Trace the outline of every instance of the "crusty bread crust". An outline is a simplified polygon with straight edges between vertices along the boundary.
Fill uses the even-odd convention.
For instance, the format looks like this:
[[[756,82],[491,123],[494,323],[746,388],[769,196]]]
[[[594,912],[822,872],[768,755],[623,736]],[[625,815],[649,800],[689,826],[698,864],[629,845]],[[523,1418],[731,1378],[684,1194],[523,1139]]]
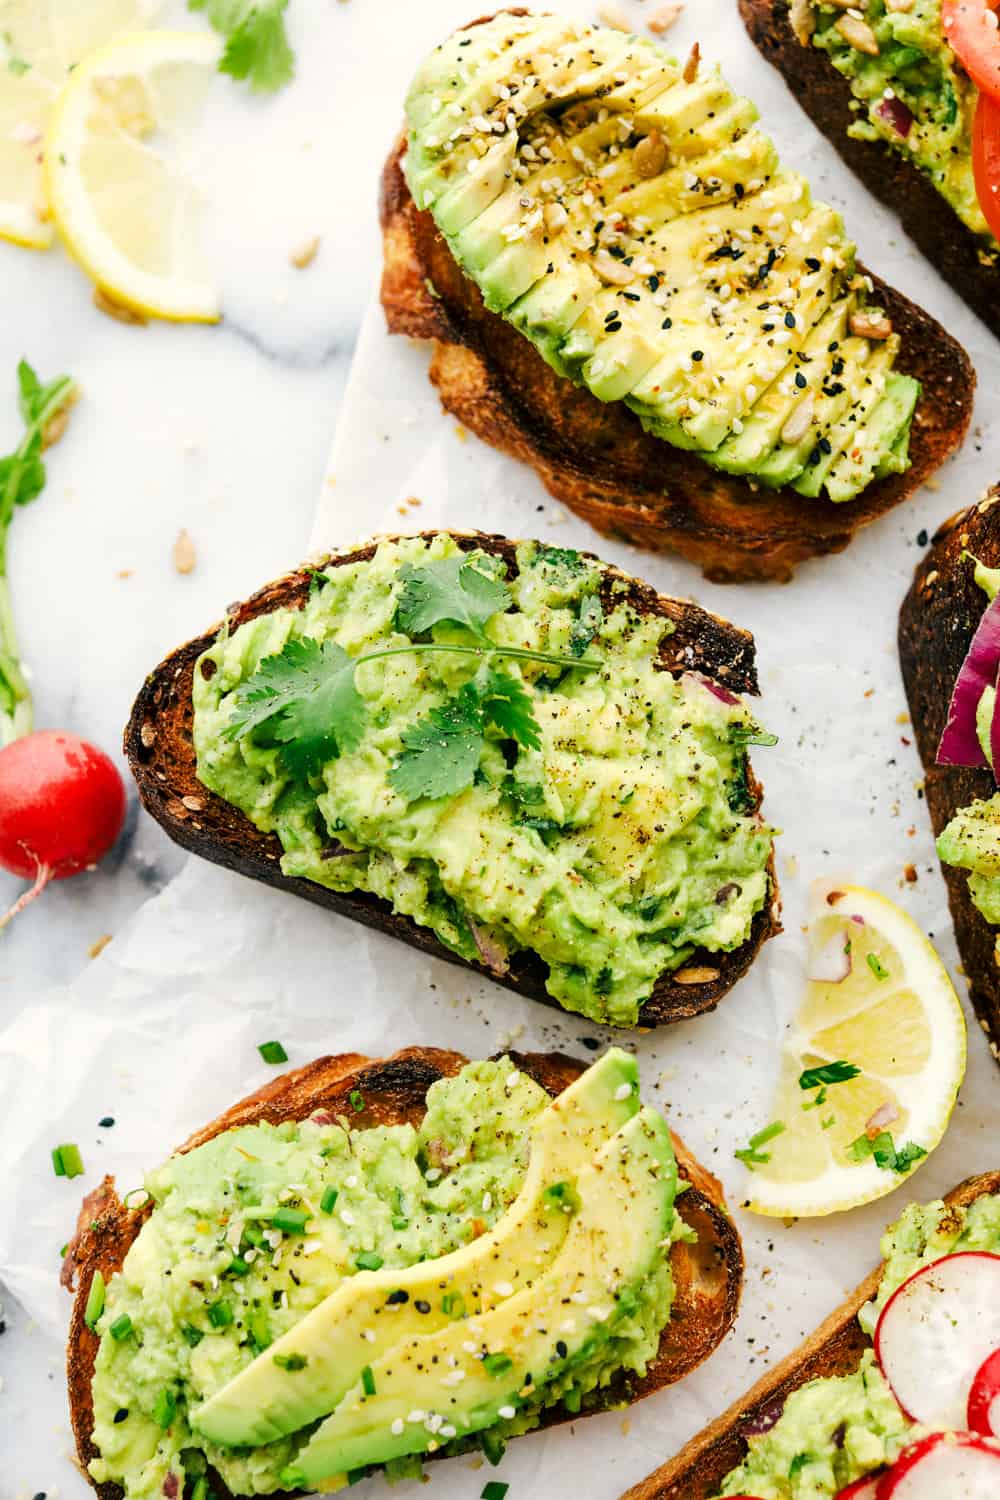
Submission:
[[[916,245],[995,335],[1000,336],[1000,260],[983,260],[984,241],[965,226],[927,177],[908,158],[885,143],[852,139],[847,132],[856,119],[849,82],[833,67],[825,53],[798,40],[791,25],[789,0],[739,0],[739,8],[751,38],[764,57],[780,71],[802,107],[852,170],[875,196],[898,214],[904,228]]]
[[[908,498],[962,441],[970,420],[975,376],[967,355],[941,326],[902,295],[874,278],[876,297],[884,304],[903,343],[897,368],[920,379],[925,389],[914,419],[909,471],[875,482],[853,502],[838,505],[826,499],[806,499],[787,487],[771,491],[711,469],[704,461],[644,432],[638,418],[621,402],[602,403],[587,390],[556,374],[521,333],[485,307],[476,284],[462,272],[428,212],[417,211],[401,169],[406,137],[400,137],[382,172],[381,203],[384,256],[381,296],[389,331],[433,342],[430,376],[446,409],[483,440],[532,466],[554,496],[603,533],[655,551],[676,551],[697,564],[712,581],[787,580],[802,560],[843,550],[856,532]]]
[[[1000,489],[996,489],[970,509],[948,520],[935,535],[932,547],[916,570],[914,581],[902,605],[899,620],[899,653],[916,741],[925,772],[925,795],[935,835],[939,835],[955,813],[975,800],[989,798],[997,789],[990,771],[936,765],[937,748],[946,723],[952,693],[973,636],[986,607],[986,595],[974,582],[973,567],[961,558],[966,549],[990,567],[1000,567]],[[969,898],[968,872],[942,863],[956,935],[973,1005],[994,1057],[1000,1060],[1000,971],[993,956],[998,935]]]
[[[706,1500],[717,1494],[723,1480],[747,1455],[747,1434],[760,1430],[780,1412],[788,1395],[814,1378],[841,1375],[853,1372],[870,1343],[857,1321],[859,1311],[876,1293],[885,1266],[879,1265],[796,1351],[765,1374],[750,1390],[672,1459],[627,1492],[621,1500]],[[969,1178],[947,1195],[946,1203],[965,1207],[979,1197],[1000,1191],[1000,1171]]]
[[[286,878],[278,867],[282,852],[277,836],[260,833],[243,814],[199,783],[192,737],[192,681],[196,660],[215,641],[218,626],[177,650],[149,675],[133,707],[123,745],[144,806],[178,844],[223,866],[298,895],[396,937],[436,957],[474,970],[523,995],[557,1007],[545,988],[547,967],[533,955],[516,955],[506,976],[498,977],[479,964],[469,964],[444,947],[431,932],[368,893],[339,894],[308,880]],[[671,671],[697,670],[735,691],[754,694],[758,691],[752,636],[691,603],[659,595],[652,588],[605,564],[606,586],[623,579],[629,586],[629,601],[641,612],[669,618],[675,628],[662,644],[660,662]],[[713,1008],[751,966],[762,944],[780,930],[777,883],[772,859],[769,869],[771,896],[754,920],[748,942],[727,954],[695,953],[684,968],[715,976],[685,984],[663,974],[640,1013],[640,1025],[651,1026],[686,1019]],[[302,569],[271,584],[228,613],[232,628],[258,615],[283,607],[302,608],[308,596],[310,572]],[[510,568],[516,567],[516,543],[494,535],[452,533],[463,548],[479,548],[504,558]],[[328,557],[323,565],[336,566],[371,557],[377,544]],[[751,775],[751,790],[758,806],[762,791]]]
[[[743,1258],[739,1236],[727,1213],[720,1184],[696,1162],[674,1136],[679,1169],[689,1187],[678,1199],[678,1213],[699,1236],[697,1244],[676,1243],[669,1254],[677,1292],[671,1319],[662,1336],[659,1351],[643,1379],[623,1375],[584,1404],[583,1415],[636,1401],[686,1376],[713,1352],[735,1321],[742,1284]],[[359,1129],[379,1124],[419,1123],[424,1114],[427,1090],[437,1079],[457,1073],[467,1059],[455,1052],[414,1046],[377,1061],[355,1053],[323,1058],[275,1079],[193,1134],[178,1150],[188,1151],[226,1130],[253,1123],[300,1120],[320,1110],[349,1114]],[[71,1418],[81,1468],[99,1454],[92,1441],[93,1419],[92,1382],[99,1339],[85,1324],[86,1301],[93,1273],[100,1268],[106,1281],[118,1270],[151,1208],[127,1209],[120,1199],[110,1176],[83,1201],[76,1232],[63,1259],[62,1282],[76,1292],[68,1337],[67,1370]],[[584,1071],[585,1065],[560,1053],[511,1054],[518,1067],[555,1096]],[[121,1500],[123,1490],[114,1483],[97,1484],[87,1476],[101,1500]],[[545,1427],[580,1419],[555,1407],[543,1418]],[[356,1090],[362,1094],[364,1111],[348,1110],[348,1095]],[[223,1500],[230,1494],[217,1475],[213,1477],[213,1492]]]

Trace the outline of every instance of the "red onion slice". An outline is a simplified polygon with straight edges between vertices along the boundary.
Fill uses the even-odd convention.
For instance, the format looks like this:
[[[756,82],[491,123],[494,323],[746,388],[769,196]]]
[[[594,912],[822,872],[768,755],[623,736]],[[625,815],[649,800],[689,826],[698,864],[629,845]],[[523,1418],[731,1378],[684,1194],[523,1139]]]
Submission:
[[[979,703],[986,688],[996,685],[1000,668],[1000,595],[986,609],[975,634],[955,685],[949,709],[948,720],[940,742],[936,758],[938,764],[985,768],[989,764],[978,739],[976,717]]]
[[[499,941],[490,935],[470,919],[468,924],[481,959],[486,968],[498,976],[504,976],[509,970],[509,954]]]
[[[901,138],[905,139],[908,135],[914,122],[914,115],[905,102],[894,96],[884,97],[875,108],[874,113]]]
[[[998,668],[996,687],[996,695],[990,731],[991,756],[995,778],[1000,779],[1000,668]]]
[[[732,705],[740,704],[740,698],[729,690],[701,673],[692,671],[684,673],[684,680],[697,683],[725,704]]]

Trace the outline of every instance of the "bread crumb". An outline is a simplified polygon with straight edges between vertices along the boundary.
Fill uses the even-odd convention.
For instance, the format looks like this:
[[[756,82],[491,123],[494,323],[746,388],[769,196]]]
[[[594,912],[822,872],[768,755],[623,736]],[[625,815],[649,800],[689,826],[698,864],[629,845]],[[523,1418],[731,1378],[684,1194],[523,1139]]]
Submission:
[[[684,8],[684,0],[670,0],[670,2],[661,6],[649,19],[647,23],[649,31],[657,35],[662,35],[674,25]]]
[[[933,493],[939,492],[941,488],[941,484],[939,480],[935,478],[929,478],[924,481],[924,488]]]
[[[100,954],[112,940],[112,935],[107,932],[98,938],[88,949],[88,956],[92,959],[96,959]]]
[[[302,242],[290,252],[289,258],[291,265],[298,269],[304,269],[311,265],[316,258],[321,242],[321,236],[315,235]]]
[[[682,77],[685,84],[693,84],[697,78],[701,57],[699,42],[695,42],[682,71]]]
[[[911,863],[904,866],[904,877],[907,883],[913,884],[917,883],[918,877],[918,873],[914,865]]]
[[[900,725],[905,725],[911,722],[909,714],[904,711],[897,715],[896,719],[896,723]]]
[[[606,3],[599,6],[597,12],[599,21],[608,27],[628,33],[633,30],[628,18],[616,5]]]
[[[172,555],[173,564],[176,571],[183,575],[191,574],[196,565],[196,552],[193,540],[189,532],[185,529],[181,529],[173,548]]]
[[[128,307],[112,299],[100,286],[94,288],[93,297],[93,304],[97,310],[116,321],[126,325],[137,326],[145,326],[148,320],[145,316]]]
[[[463,442],[467,441],[468,434],[465,428],[458,424],[455,429],[455,434],[459,441]]]
[[[133,570],[129,568],[117,570],[116,577],[120,579],[127,579],[133,576]]]

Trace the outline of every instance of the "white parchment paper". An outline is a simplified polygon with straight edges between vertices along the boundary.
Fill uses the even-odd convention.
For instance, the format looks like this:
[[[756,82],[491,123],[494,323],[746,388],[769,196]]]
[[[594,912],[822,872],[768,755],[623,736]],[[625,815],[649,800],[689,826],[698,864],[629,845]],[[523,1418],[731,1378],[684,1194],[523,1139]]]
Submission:
[[[911,1194],[930,1198],[971,1172],[999,1165],[1000,1077],[970,1014],[970,1071],[948,1137],[907,1190],[851,1215],[787,1226],[742,1212],[743,1174],[732,1153],[766,1119],[781,1029],[800,996],[807,887],[827,875],[872,886],[899,900],[935,939],[964,993],[908,725],[895,648],[897,608],[925,543],[917,536],[977,496],[1000,466],[988,439],[1000,409],[1000,349],[861,188],[852,182],[745,40],[729,0],[692,0],[671,41],[682,51],[698,36],[707,55],[722,56],[732,81],[755,96],[787,159],[811,172],[817,193],[844,207],[866,259],[941,317],[969,347],[981,377],[977,428],[934,486],[860,537],[844,556],[805,566],[790,586],[713,588],[682,560],[653,557],[604,540],[553,504],[531,472],[465,436],[441,410],[426,378],[426,350],[386,336],[377,304],[369,310],[312,540],[313,548],[351,543],[370,533],[442,526],[477,527],[594,549],[666,591],[689,596],[755,631],[761,669],[761,720],[781,737],[778,748],[754,752],[770,818],[784,830],[778,846],[786,929],[714,1015],[635,1039],[647,1097],[664,1109],[700,1159],[723,1179],[748,1253],[746,1288],[738,1327],[707,1365],[682,1385],[631,1409],[513,1444],[499,1473],[516,1495],[613,1497],[661,1461],[809,1331],[877,1259],[877,1236]],[[508,1045],[574,1051],[610,1036],[304,904],[193,860],[171,887],[147,905],[72,988],[34,998],[0,1036],[0,1276],[36,1322],[32,1384],[17,1385],[8,1411],[26,1442],[65,1449],[65,1406],[57,1359],[69,1302],[57,1285],[58,1247],[69,1236],[80,1195],[110,1170],[126,1190],[192,1129],[274,1074],[257,1056],[257,1042],[279,1037],[295,1066],[322,1052],[358,1049],[376,1056],[413,1042],[451,1046],[482,1056]],[[433,1467],[434,1490],[444,1499],[478,1495],[485,1477],[466,1459]],[[87,1175],[70,1183],[54,1180],[47,1156],[53,1143],[79,1142]],[[457,0],[427,4],[427,44],[469,14]],[[61,1493],[82,1497],[85,1485],[60,1456],[56,1461]]]

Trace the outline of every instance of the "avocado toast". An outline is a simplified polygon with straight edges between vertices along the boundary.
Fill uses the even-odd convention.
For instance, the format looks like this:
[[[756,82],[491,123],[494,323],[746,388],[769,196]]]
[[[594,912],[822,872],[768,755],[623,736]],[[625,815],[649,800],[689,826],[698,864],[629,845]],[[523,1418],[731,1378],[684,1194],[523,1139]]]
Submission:
[[[761,791],[748,762],[747,744],[774,742],[756,726],[739,694],[757,692],[752,637],[690,603],[668,598],[586,553],[476,534],[429,533],[413,538],[385,538],[279,580],[230,612],[227,623],[182,647],[147,678],[126,728],[125,747],[144,804],[178,843],[228,867],[296,893],[452,961],[466,964],[523,994],[618,1025],[663,1024],[711,1009],[747,970],[763,942],[778,929],[771,831],[759,818]]]
[[[936,1204],[910,1206],[881,1242],[886,1258],[798,1349],[769,1371],[743,1396],[672,1459],[628,1492],[622,1500],[704,1500],[721,1495],[765,1496],[773,1500],[830,1500],[860,1475],[876,1474],[909,1442],[910,1427],[873,1359],[871,1334],[877,1308],[917,1267],[971,1247],[995,1256],[1000,1247],[1000,1171],[969,1178]],[[949,1495],[967,1492],[948,1489],[945,1483],[939,1492]]]
[[[255,1493],[249,1474],[272,1490],[275,1466],[298,1479],[317,1423],[336,1408],[339,1389],[358,1378],[358,1408],[341,1435],[319,1428],[341,1454],[359,1439],[366,1396],[374,1411],[371,1443],[396,1440],[395,1474],[450,1446],[480,1447],[497,1463],[506,1436],[640,1398],[683,1377],[714,1350],[735,1319],[742,1276],[741,1247],[715,1182],[690,1159],[653,1110],[640,1110],[635,1060],[612,1050],[589,1069],[560,1054],[524,1054],[471,1065],[454,1052],[412,1047],[378,1062],[356,1055],[324,1058],[274,1081],[199,1131],[148,1181],[156,1202],[126,1207],[109,1178],[84,1201],[78,1232],[64,1260],[63,1283],[77,1287],[68,1351],[71,1410],[80,1459],[103,1500],[118,1500],[126,1472],[132,1494],[144,1493],[135,1455],[147,1455],[149,1494]],[[589,1316],[595,1293],[576,1299],[552,1349],[532,1348],[534,1382],[521,1371],[523,1331],[493,1348],[498,1319],[547,1282],[538,1266],[557,1265],[583,1226],[594,1181],[610,1206],[620,1173],[630,1200],[630,1257],[641,1244],[635,1279],[624,1275],[625,1259],[603,1263],[601,1305]],[[424,1347],[462,1335],[456,1354],[410,1375],[404,1404],[423,1409],[383,1424],[393,1379],[383,1354],[425,1329]],[[163,1258],[203,1257],[205,1272],[183,1286],[162,1280]],[[481,1380],[503,1413],[487,1425],[463,1394]],[[199,1451],[187,1454],[189,1487],[173,1468],[182,1440]],[[651,1150],[657,1161],[628,1188],[627,1175]],[[501,1267],[513,1285],[482,1281],[485,1267]],[[651,1206],[651,1239],[640,1233],[646,1200]],[[592,1244],[606,1244],[606,1231],[591,1223]],[[604,1161],[604,1181],[594,1177],[590,1159]],[[197,1436],[201,1426],[237,1445]],[[185,1366],[172,1381],[171,1356]]]
[[[382,294],[390,330],[435,341],[431,374],[446,407],[476,433],[533,465],[554,494],[598,528],[650,548],[680,550],[716,579],[788,578],[799,560],[845,547],[855,531],[907,497],[961,440],[968,422],[974,376],[961,348],[923,312],[863,272],[836,213],[813,201],[804,178],[780,168],[772,142],[755,126],[756,111],[694,53],[682,67],[653,43],[517,10],[474,24],[441,44],[420,69],[407,100],[408,130],[384,168],[382,207],[385,254]]]
[[[940,853],[956,935],[972,1003],[995,1058],[1000,1047],[1000,968],[998,964],[998,925],[977,906],[974,865],[971,890],[969,869],[947,861],[958,853],[945,842],[946,829],[960,830],[954,821],[971,807],[992,807],[997,785],[991,769],[937,763],[939,747],[949,716],[949,707],[964,663],[989,602],[976,561],[988,570],[1000,567],[1000,492],[995,490],[942,526],[919,568],[899,613],[899,655],[918,749],[925,769],[926,799]],[[992,843],[1000,849],[1000,832],[993,826]]]
[[[994,334],[1000,335],[1000,250],[987,229],[972,189],[969,132],[976,91],[943,40],[939,0],[917,0],[903,7],[875,0],[858,14],[876,33],[875,46],[855,56],[835,31],[843,8],[819,7],[810,0],[739,0],[741,14],[754,44],[782,74],[806,112],[868,189],[897,213],[908,235]],[[891,28],[893,39],[877,37]],[[956,152],[961,170],[955,173]]]

